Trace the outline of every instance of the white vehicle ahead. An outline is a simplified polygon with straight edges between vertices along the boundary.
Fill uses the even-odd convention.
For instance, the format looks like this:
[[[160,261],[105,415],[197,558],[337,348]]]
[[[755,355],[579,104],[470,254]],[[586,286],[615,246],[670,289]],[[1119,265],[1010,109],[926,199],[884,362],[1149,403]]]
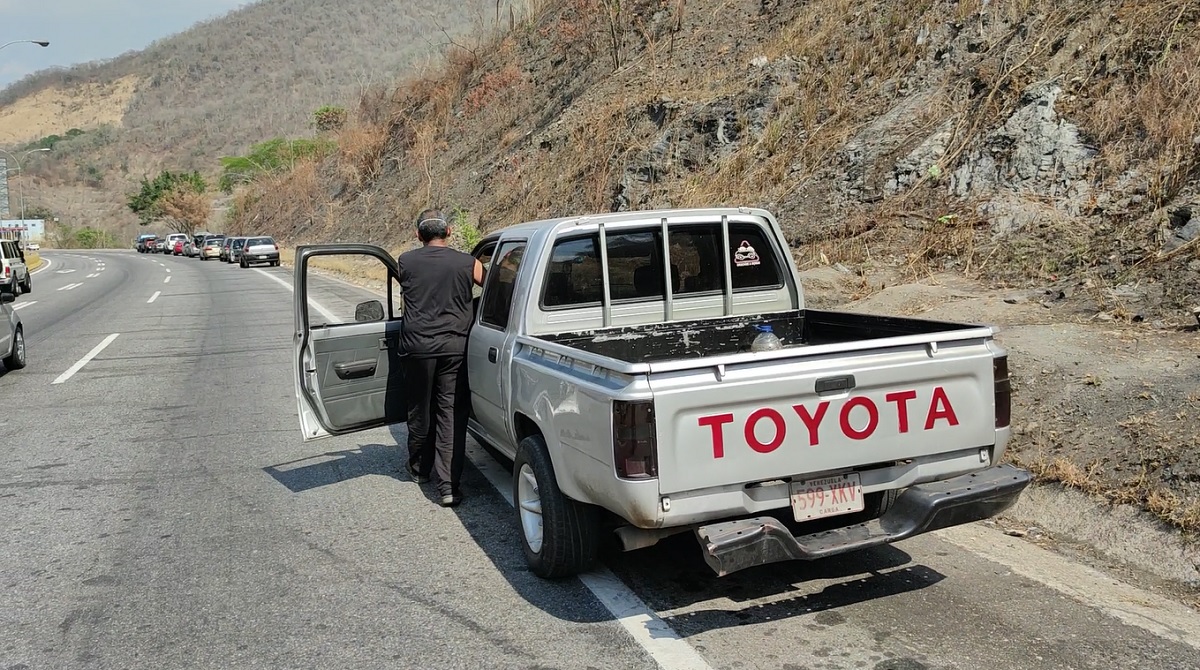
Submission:
[[[272,266],[278,266],[280,262],[279,248],[276,242],[269,236],[247,237],[243,248],[238,254],[240,267],[245,268],[258,264],[266,264]]]
[[[993,516],[1013,505],[1030,480],[1029,472],[1000,464],[1009,438],[1010,389],[1006,353],[994,340],[993,327],[805,308],[799,279],[778,222],[765,210],[740,208],[617,213],[525,223],[485,237],[474,253],[488,268],[468,346],[473,435],[512,459],[517,520],[530,568],[545,578],[577,573],[593,562],[603,532],[615,532],[626,551],[644,547],[676,532],[695,532],[709,565],[720,575],[775,561],[816,558],[896,541],[926,532]],[[391,276],[389,299],[397,288],[395,262],[385,249],[365,245],[299,246],[295,272],[296,391],[305,441],[405,421],[400,313],[378,300],[358,304],[353,323],[310,323],[307,282],[314,257],[352,253],[380,263]]]

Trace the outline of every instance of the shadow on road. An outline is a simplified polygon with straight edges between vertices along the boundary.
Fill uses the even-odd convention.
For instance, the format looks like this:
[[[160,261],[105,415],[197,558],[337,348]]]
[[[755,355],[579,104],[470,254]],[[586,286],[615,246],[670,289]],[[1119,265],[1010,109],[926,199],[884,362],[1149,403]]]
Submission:
[[[855,604],[923,589],[942,581],[945,576],[923,565],[911,565],[911,555],[891,545],[809,562],[788,562],[748,569],[725,577],[717,577],[704,562],[699,545],[691,532],[665,539],[655,546],[627,554],[609,548],[603,562],[654,610],[662,613],[688,609],[664,618],[683,637],[711,630],[828,612],[824,619],[837,619],[836,610]],[[462,484],[466,500],[452,512],[515,592],[531,604],[557,618],[578,623],[612,621],[613,615],[586,593],[579,580],[546,581],[528,571],[513,509],[484,476],[468,461]],[[415,486],[405,469],[406,451],[402,446],[407,439],[404,425],[390,427],[395,444],[364,444],[355,449],[330,452],[262,469],[295,494],[369,475],[383,475]],[[420,487],[430,505],[437,505],[436,490],[431,483]],[[485,448],[505,469],[512,469],[503,457]],[[718,607],[695,609],[709,602],[726,604]],[[769,598],[767,604],[736,605]]]
[[[263,468],[263,470],[294,493],[298,493],[368,475],[383,475],[402,481],[412,480],[401,468],[403,461],[398,448],[375,444],[367,444],[355,449],[329,452]]]
[[[540,579],[528,571],[517,533],[516,522],[511,508],[488,481],[468,462],[464,472],[462,486],[466,498],[461,505],[446,512],[447,523],[453,523],[454,514],[498,571],[521,598],[555,618],[576,623],[592,623],[612,621],[613,617],[600,603],[591,598],[581,583],[573,579],[552,582]],[[354,449],[335,451],[262,468],[265,472],[294,493],[300,493],[370,475],[382,475],[417,487],[406,471],[407,450],[394,445],[366,444]],[[431,506],[437,504],[436,490],[432,484],[421,485],[421,490]],[[404,445],[407,440],[404,425],[391,427],[396,444]],[[436,560],[436,547],[430,547],[430,560]]]

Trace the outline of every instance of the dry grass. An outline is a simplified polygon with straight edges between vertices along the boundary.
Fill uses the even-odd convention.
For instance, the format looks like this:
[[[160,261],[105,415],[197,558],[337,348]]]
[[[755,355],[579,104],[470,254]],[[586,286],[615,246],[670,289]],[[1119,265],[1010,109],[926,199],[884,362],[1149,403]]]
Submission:
[[[1031,471],[1038,481],[1061,484],[1103,499],[1112,504],[1128,504],[1144,509],[1163,522],[1189,533],[1200,533],[1200,501],[1183,496],[1165,485],[1162,475],[1163,468],[1179,462],[1185,453],[1194,453],[1200,446],[1200,440],[1188,420],[1191,409],[1180,409],[1170,414],[1154,410],[1132,414],[1115,425],[1120,435],[1109,436],[1113,457],[1092,461],[1085,466],[1064,456],[1063,435],[1052,429],[1039,428],[1029,439],[1029,444],[1010,449],[1009,457],[1014,463]],[[1135,470],[1118,478],[1113,475],[1111,464],[1123,462],[1127,457],[1116,452],[1131,449],[1135,461]],[[1089,375],[1084,378],[1084,384],[1099,386],[1104,382],[1098,377]],[[1200,399],[1188,403],[1194,407]],[[1142,396],[1149,399],[1148,389]]]
[[[1034,474],[1036,480],[1043,483],[1057,483],[1103,499],[1112,504],[1127,504],[1141,507],[1165,523],[1189,533],[1200,533],[1200,501],[1189,500],[1161,485],[1154,484],[1144,475],[1121,485],[1106,482],[1101,476],[1101,463],[1094,462],[1084,467],[1064,457],[1058,457],[1014,455],[1011,460],[1016,464],[1027,469]]]
[[[365,282],[382,285],[387,279],[387,271],[378,261],[352,256],[327,256],[314,258],[309,262],[310,266],[324,273],[332,275],[344,280],[359,284]],[[295,249],[288,247],[280,247],[280,260],[283,265],[294,267],[295,259]]]
[[[43,261],[38,252],[34,251],[26,251],[25,253],[26,263],[29,271],[33,271],[41,267]]]

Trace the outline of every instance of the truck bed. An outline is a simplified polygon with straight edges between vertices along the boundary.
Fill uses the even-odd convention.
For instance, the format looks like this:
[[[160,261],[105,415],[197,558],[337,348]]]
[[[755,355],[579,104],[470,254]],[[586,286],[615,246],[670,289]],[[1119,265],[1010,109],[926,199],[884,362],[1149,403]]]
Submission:
[[[979,325],[890,316],[806,309],[802,310],[753,315],[566,333],[542,336],[544,340],[630,363],[649,363],[748,352],[757,333],[756,325],[770,325],[786,348],[976,329]]]

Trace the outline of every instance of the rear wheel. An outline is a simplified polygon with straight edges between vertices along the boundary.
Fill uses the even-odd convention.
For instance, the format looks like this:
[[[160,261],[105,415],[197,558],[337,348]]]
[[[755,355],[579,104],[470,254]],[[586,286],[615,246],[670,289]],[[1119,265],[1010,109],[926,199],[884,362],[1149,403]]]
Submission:
[[[600,532],[599,516],[596,508],[568,498],[558,488],[552,464],[543,438],[539,434],[521,440],[514,463],[513,497],[526,560],[532,571],[540,577],[551,579],[575,575],[588,569],[597,556]]]
[[[31,276],[27,275],[24,283],[23,288],[24,293],[31,293],[31,285],[32,281]]]
[[[19,326],[14,333],[11,352],[4,360],[5,367],[9,370],[18,370],[26,367],[26,355],[25,344],[23,336],[23,329]]]
[[[249,267],[248,263],[247,263],[244,258],[240,263],[240,267],[244,269]]]

